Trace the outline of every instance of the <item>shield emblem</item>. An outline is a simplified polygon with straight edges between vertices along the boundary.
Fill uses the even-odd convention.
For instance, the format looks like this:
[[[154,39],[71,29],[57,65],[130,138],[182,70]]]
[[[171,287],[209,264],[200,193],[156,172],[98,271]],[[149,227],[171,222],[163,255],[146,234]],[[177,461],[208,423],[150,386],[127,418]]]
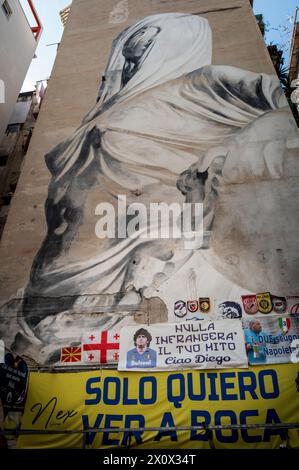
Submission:
[[[299,296],[287,296],[287,310],[290,315],[297,317],[299,317]]]
[[[294,316],[299,316],[299,303],[296,304],[292,306],[290,314]]]
[[[187,307],[189,311],[193,313],[197,311],[198,309],[198,302],[197,300],[193,300],[191,301],[187,301]]]
[[[264,292],[266,293],[261,293],[256,295],[259,313],[260,312],[264,314],[267,314],[271,312],[273,307],[271,299],[271,294],[268,292]]]
[[[287,334],[290,329],[291,325],[291,319],[289,318],[278,318],[279,326],[283,334]]]
[[[271,296],[273,307],[274,312],[279,313],[285,313],[286,311],[287,302],[285,297]]]
[[[210,302],[210,298],[199,298],[199,310],[204,313],[208,313],[210,310],[211,305]]]
[[[245,312],[250,315],[256,314],[258,311],[258,307],[256,295],[245,295],[243,296],[242,297],[243,307]]]
[[[183,300],[179,300],[175,302],[174,307],[174,314],[179,318],[183,318],[187,313],[187,309],[186,302],[182,301]]]

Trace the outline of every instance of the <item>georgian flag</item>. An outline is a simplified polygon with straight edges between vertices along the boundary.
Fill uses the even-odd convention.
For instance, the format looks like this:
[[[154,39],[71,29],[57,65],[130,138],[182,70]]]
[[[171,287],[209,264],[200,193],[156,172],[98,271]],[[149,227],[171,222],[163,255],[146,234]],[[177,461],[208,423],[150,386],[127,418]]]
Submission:
[[[110,330],[106,331],[95,331],[88,333],[83,336],[82,341],[83,363],[95,363],[102,364],[113,363],[117,363],[119,359],[119,346],[120,336],[118,331],[114,330]]]
[[[286,334],[289,330],[291,326],[291,319],[289,318],[279,318],[279,325],[281,330],[283,334]]]

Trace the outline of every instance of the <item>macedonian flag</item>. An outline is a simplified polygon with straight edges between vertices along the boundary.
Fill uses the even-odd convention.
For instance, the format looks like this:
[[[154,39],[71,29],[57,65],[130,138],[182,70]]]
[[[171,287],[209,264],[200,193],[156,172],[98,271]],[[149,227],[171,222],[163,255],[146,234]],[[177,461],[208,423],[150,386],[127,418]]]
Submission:
[[[66,348],[62,348],[61,351],[60,362],[64,363],[77,362],[81,362],[81,347],[64,347]]]

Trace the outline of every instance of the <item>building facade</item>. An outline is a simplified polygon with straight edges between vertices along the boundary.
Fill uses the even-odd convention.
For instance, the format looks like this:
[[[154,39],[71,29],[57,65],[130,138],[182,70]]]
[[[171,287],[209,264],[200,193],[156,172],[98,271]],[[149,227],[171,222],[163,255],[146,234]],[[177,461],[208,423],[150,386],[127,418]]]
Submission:
[[[98,337],[97,350],[109,347],[115,353],[116,347],[108,336],[119,337],[120,328],[133,328],[129,358],[135,361],[141,339],[148,346],[139,364],[154,368],[166,351],[158,346],[155,324],[163,323],[163,328],[176,329],[200,328],[200,320],[209,320],[214,329],[222,326],[222,319],[239,329],[242,316],[247,337],[251,338],[252,315],[257,315],[260,322],[269,314],[273,336],[279,311],[285,314],[280,323],[298,336],[298,321],[287,319],[297,308],[298,251],[296,210],[298,203],[298,131],[278,82],[276,74],[248,0],[188,0],[114,0],[73,0],[52,76],[23,168],[1,243],[1,335],[10,350],[46,368],[61,366],[68,359],[84,369],[96,355],[91,353],[84,364],[83,350],[94,351],[91,341]],[[149,419],[125,411],[115,419],[128,429],[136,419],[138,429],[159,423],[163,433],[145,441],[150,447],[168,435],[167,445],[197,446],[200,439],[208,446],[209,436],[177,439],[164,430],[173,424],[169,405],[180,422],[190,415],[189,425],[198,424],[203,415],[204,388],[207,380],[213,403],[204,416],[205,423],[243,422],[258,413],[252,409],[255,392],[244,399],[248,408],[237,417],[231,409],[217,410],[216,379],[221,383],[222,400],[230,400],[228,377],[238,379],[240,398],[246,389],[242,373],[245,352],[250,350],[257,369],[243,372],[259,382],[260,404],[269,397],[262,380],[267,373],[275,385],[280,380],[285,386],[287,369],[258,369],[266,365],[264,352],[242,337],[240,351],[242,358],[228,376],[204,371],[199,377],[202,390],[193,388],[194,371],[187,373],[188,358],[174,356],[171,369],[179,369],[178,374],[161,373],[160,378],[140,374],[127,376],[111,370],[68,375],[69,387],[80,387],[76,381],[84,379],[85,405],[98,405],[102,397],[108,407],[104,414],[92,414],[77,402],[78,416],[72,421],[74,428],[112,427],[113,413],[109,407],[119,403],[124,392],[123,406],[136,403],[150,405]],[[268,431],[253,438],[232,432],[229,440],[218,433],[219,445],[263,442],[262,447],[277,447],[284,435]],[[92,446],[126,445],[129,435],[117,440],[89,433],[84,444]],[[190,395],[183,409],[170,384],[176,380],[185,391],[185,379]],[[39,385],[37,376],[31,381],[31,394],[24,426],[30,426],[30,414]],[[257,423],[278,422],[271,409],[261,407]],[[47,389],[65,387],[65,377],[46,375]],[[292,401],[283,409],[281,420],[287,422],[296,419]],[[153,404],[159,397],[160,386],[170,403],[161,403],[158,415]],[[178,236],[170,233],[188,213],[187,228],[183,225]],[[140,391],[139,399],[128,398],[128,379],[132,382],[129,390]],[[68,446],[82,447],[82,438],[72,436]],[[293,387],[297,366],[287,365],[291,371]],[[46,442],[58,447],[57,435]],[[162,211],[171,207],[172,214],[163,218]],[[199,219],[191,216],[192,207],[199,211]],[[70,409],[66,395],[62,399],[65,409]],[[222,368],[222,357],[212,369]],[[42,439],[30,445],[42,448]],[[135,439],[139,445],[143,440],[137,432]],[[109,392],[111,383],[115,385],[115,394]],[[276,387],[271,396],[278,399]]]
[[[298,78],[299,70],[299,65],[298,67],[299,59],[298,45],[299,39],[299,32],[298,13],[298,9],[297,7],[295,14],[294,27],[293,31],[291,47],[290,54],[289,75],[289,78],[290,82]]]

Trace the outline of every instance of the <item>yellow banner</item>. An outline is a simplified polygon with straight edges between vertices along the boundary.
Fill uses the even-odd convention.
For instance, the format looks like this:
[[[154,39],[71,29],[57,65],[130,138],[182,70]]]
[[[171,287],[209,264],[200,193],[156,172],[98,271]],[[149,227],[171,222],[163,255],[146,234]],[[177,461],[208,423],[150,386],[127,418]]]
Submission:
[[[82,433],[21,435],[18,440],[18,448],[113,448],[127,446],[129,441],[132,448],[149,449],[169,448],[194,449],[210,448],[211,439],[215,448],[277,448],[283,441],[284,437],[282,429],[224,429],[213,430],[211,435],[205,430],[174,430],[169,428],[184,426],[196,426],[203,423],[207,425],[242,425],[288,423],[299,423],[299,364],[294,364],[270,366],[262,366],[246,369],[179,371],[171,373],[158,373],[120,372],[108,370],[72,373],[31,373],[27,400],[22,425],[23,430],[52,431],[98,429],[107,429],[98,433],[91,431],[85,433],[85,443]],[[147,428],[160,427],[164,430],[134,431],[130,440],[128,432],[117,430],[125,428]],[[291,446],[299,446],[299,438],[297,430],[290,430],[289,434]]]

